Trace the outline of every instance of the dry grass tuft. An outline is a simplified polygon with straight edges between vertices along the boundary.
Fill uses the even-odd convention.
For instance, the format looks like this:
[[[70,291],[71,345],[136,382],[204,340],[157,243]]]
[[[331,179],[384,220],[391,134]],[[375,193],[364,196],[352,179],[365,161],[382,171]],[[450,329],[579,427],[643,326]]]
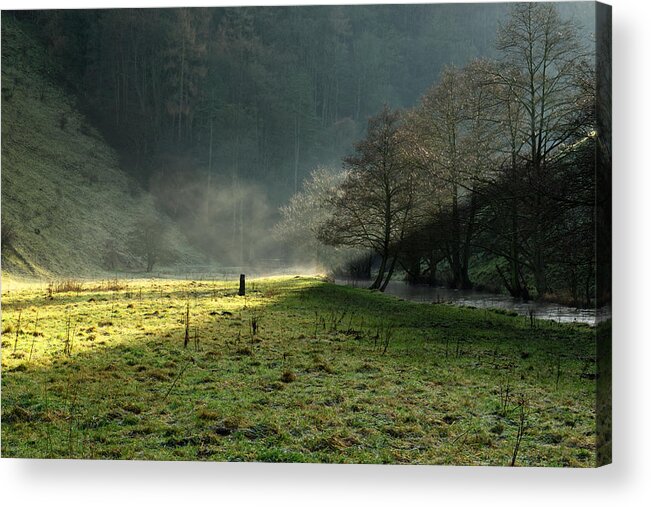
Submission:
[[[285,383],[290,383],[296,381],[297,377],[295,373],[290,370],[285,370],[281,376],[281,381]]]
[[[127,283],[116,278],[102,281],[96,290],[103,291],[118,291],[123,290],[127,288]]]
[[[48,292],[53,293],[75,292],[78,293],[83,290],[83,282],[79,280],[75,279],[63,279],[65,280],[51,281],[48,285]]]
[[[197,417],[200,419],[210,421],[216,421],[221,419],[222,418],[222,414],[213,410],[203,409],[202,409],[197,412]]]

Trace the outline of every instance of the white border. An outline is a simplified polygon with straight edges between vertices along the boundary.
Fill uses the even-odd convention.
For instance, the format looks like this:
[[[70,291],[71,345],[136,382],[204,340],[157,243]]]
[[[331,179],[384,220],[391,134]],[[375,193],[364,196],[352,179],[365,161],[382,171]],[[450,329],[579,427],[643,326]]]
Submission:
[[[446,467],[305,465],[260,464],[53,461],[0,459],[0,503],[7,505],[42,505],[47,507],[81,505],[210,505],[214,504],[257,505],[397,505],[486,506],[651,505],[650,470],[651,415],[649,409],[651,394],[647,372],[651,370],[651,344],[649,298],[651,244],[649,240],[651,151],[649,55],[651,48],[648,2],[640,0],[612,0],[614,25],[614,212],[613,256],[614,262],[614,464],[598,470],[521,469]],[[31,1],[6,0],[1,2],[2,9],[48,8],[133,7],[135,3],[125,0],[47,0]],[[310,2],[136,0],[138,7],[191,5],[196,6],[306,4]],[[329,3],[348,4],[352,1],[325,1]]]

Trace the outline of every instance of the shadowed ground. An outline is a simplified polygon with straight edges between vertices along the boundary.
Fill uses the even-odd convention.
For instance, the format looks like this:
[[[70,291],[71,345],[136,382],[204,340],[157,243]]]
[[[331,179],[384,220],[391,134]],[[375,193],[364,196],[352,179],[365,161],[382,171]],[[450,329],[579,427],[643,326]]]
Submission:
[[[254,279],[245,298],[237,296],[236,282],[133,281],[123,285],[87,282],[78,292],[49,292],[44,286],[3,293],[2,304],[2,453],[3,457],[376,463],[402,463],[510,465],[520,432],[521,438],[515,464],[543,466],[592,466],[595,462],[595,392],[594,329],[540,322],[532,329],[528,319],[483,310],[411,303],[365,290],[331,285],[317,278]],[[184,348],[189,307],[188,346]]]

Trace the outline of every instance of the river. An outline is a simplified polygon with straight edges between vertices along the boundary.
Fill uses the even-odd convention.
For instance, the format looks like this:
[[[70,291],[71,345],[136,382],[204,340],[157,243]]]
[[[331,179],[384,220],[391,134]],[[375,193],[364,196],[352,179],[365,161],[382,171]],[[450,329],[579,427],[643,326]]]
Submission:
[[[519,300],[506,295],[469,290],[450,289],[442,287],[433,287],[426,285],[410,285],[403,281],[393,280],[388,285],[385,292],[403,299],[425,303],[443,303],[487,309],[502,309],[512,311],[520,315],[529,317],[532,313],[535,318],[555,321],[561,323],[583,323],[593,326],[595,325],[596,312],[595,308],[576,308],[550,302],[526,301]],[[370,281],[360,281],[345,279],[337,279],[336,284],[359,287],[368,287]],[[610,316],[610,308],[605,308],[599,311],[599,321],[606,315]]]

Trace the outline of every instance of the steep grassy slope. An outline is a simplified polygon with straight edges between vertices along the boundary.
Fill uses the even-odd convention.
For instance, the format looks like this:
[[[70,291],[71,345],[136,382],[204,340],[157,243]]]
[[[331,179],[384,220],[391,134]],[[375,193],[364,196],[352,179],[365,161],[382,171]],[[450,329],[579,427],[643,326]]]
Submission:
[[[122,254],[123,268],[139,269],[140,263],[126,248],[129,232],[140,219],[153,217],[165,221],[154,208],[151,196],[138,188],[119,168],[117,156],[79,110],[74,97],[64,91],[54,78],[56,71],[44,48],[24,27],[7,16],[2,16],[2,225],[14,233],[2,251],[2,272],[38,276],[67,275],[83,276],[101,274],[107,241],[111,240]],[[179,231],[167,220],[169,249],[178,263],[196,263],[196,254],[184,245],[185,241]]]

